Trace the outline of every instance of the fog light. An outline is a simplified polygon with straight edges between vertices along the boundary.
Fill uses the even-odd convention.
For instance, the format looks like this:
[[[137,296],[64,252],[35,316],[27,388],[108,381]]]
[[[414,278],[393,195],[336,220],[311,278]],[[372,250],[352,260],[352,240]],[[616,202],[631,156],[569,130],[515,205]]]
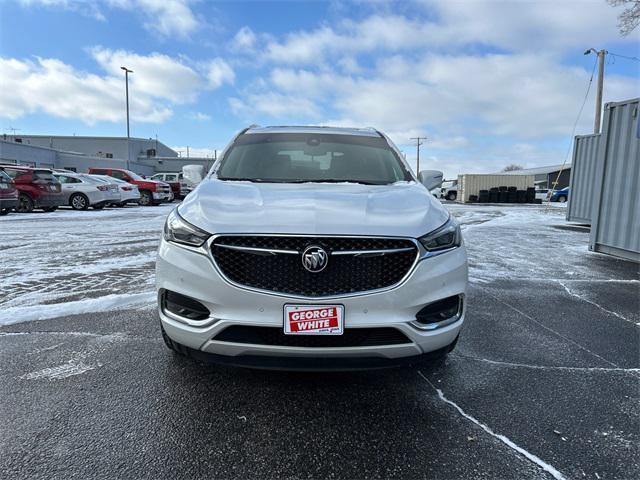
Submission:
[[[458,320],[462,314],[463,304],[463,297],[460,295],[456,295],[432,303],[422,308],[416,315],[416,320],[411,324],[420,329],[431,330],[441,328]]]
[[[210,312],[203,304],[192,298],[169,290],[164,290],[162,297],[162,306],[164,311],[190,320],[204,320],[209,318]]]

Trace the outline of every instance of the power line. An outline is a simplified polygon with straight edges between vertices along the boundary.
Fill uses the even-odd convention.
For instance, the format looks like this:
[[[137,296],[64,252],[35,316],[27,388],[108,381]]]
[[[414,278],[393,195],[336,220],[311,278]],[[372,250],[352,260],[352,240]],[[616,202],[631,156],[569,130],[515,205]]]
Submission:
[[[640,58],[639,57],[635,57],[618,54],[610,52],[607,52],[609,55],[635,61],[640,62]]]
[[[596,58],[593,66],[591,74],[582,104],[579,110],[575,120],[570,138],[569,144],[565,155],[563,163],[553,184],[547,195],[555,189],[559,181],[562,172],[567,162],[568,157],[570,152],[573,145],[573,141],[579,120],[581,116],[587,101],[590,90],[593,83],[593,79],[595,74],[596,67],[598,63],[598,58]]]

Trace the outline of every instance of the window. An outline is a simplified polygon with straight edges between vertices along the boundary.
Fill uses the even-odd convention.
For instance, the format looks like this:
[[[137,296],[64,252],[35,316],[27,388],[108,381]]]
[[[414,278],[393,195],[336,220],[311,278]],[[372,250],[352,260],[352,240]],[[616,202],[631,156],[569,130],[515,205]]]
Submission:
[[[166,174],[165,177],[164,181],[170,182],[174,182],[177,181],[177,175],[175,174]]]
[[[239,137],[222,161],[218,173],[218,178],[222,180],[245,180],[259,182],[291,183],[314,182],[346,182],[370,184],[390,184],[395,182],[412,180],[411,176],[384,138],[379,137],[335,134],[287,133],[247,134]]]
[[[104,175],[108,174],[107,170],[105,169],[91,169],[91,173],[93,174],[97,174]]]
[[[163,174],[156,174],[152,176],[151,179],[156,180],[162,181],[163,179]]]
[[[113,170],[111,176],[118,179],[123,179],[127,178],[125,174],[123,172],[115,170]]]

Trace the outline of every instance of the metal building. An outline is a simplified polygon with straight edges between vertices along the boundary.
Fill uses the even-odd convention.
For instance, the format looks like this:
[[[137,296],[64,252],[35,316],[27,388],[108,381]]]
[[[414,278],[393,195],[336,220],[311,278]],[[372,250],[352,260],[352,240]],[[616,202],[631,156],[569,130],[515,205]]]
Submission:
[[[567,187],[569,185],[571,170],[571,164],[561,165],[554,165],[539,167],[496,173],[502,175],[534,175],[535,188],[546,189],[553,188],[555,182],[557,181],[555,188],[557,190]]]
[[[215,159],[209,158],[179,157],[178,153],[155,139],[130,138],[128,142],[127,137],[20,135],[10,136],[6,135],[0,141],[0,163],[8,163],[50,168],[62,168],[80,172],[87,172],[91,167],[114,168],[127,168],[141,175],[149,176],[159,172],[180,172],[184,165],[202,165],[207,171]],[[127,151],[131,155],[127,159]]]
[[[591,229],[589,243],[590,250],[614,255],[635,261],[640,263],[640,98],[630,100],[605,104],[602,134],[575,137],[573,163],[570,187],[569,204],[567,208],[567,221],[591,222]]]

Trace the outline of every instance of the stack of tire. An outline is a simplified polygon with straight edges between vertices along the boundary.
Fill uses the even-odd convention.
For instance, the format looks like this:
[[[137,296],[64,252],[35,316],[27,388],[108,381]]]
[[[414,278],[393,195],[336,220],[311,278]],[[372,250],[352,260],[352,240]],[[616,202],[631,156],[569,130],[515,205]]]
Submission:
[[[474,195],[470,195],[469,200],[470,203],[534,203],[539,204],[543,202],[535,197],[535,188],[527,188],[527,190],[518,190],[517,187],[511,186],[492,187],[488,190],[480,190],[478,196]]]

